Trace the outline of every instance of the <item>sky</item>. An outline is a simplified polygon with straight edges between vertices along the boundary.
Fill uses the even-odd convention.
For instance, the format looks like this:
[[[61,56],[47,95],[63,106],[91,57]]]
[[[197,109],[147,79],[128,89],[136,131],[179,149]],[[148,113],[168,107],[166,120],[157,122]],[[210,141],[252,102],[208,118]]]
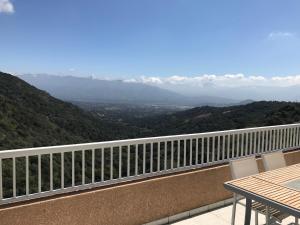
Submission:
[[[224,85],[224,77],[229,86],[234,83],[238,86],[261,84],[262,78],[265,84],[282,85],[282,80],[289,78],[291,85],[300,81],[300,0],[253,0],[249,1],[233,0],[222,1],[218,0],[78,0],[50,0],[46,1],[36,0],[0,0],[0,70],[17,74],[26,73],[40,73],[83,76],[94,76],[99,78],[122,79],[133,82],[143,82],[156,85],[160,82],[167,83],[165,86],[178,82],[188,87],[187,83],[205,85]]]

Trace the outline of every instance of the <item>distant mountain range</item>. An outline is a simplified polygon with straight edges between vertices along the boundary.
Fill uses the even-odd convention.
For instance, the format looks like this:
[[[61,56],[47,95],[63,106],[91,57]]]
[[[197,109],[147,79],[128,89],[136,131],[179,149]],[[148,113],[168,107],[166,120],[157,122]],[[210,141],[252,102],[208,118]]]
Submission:
[[[149,116],[127,120],[121,111],[119,112],[123,117],[121,121],[116,114],[105,119],[96,112],[83,111],[78,107],[70,103],[66,103],[51,96],[47,93],[38,89],[15,76],[5,73],[0,73],[0,149],[7,149],[42,146],[99,141],[143,137],[201,132],[232,129],[299,122],[300,120],[300,103],[284,102],[256,102],[244,105],[225,107],[198,107],[178,112],[161,115]],[[107,114],[111,110],[106,110]],[[136,110],[132,110],[133,115]]]
[[[46,91],[55,97],[63,100],[75,102],[85,102],[118,103],[141,104],[175,105],[186,106],[201,106],[205,105],[216,106],[239,104],[239,102],[234,100],[220,97],[207,96],[195,97],[189,97],[167,90],[141,83],[131,83],[118,80],[102,80],[91,78],[85,78],[69,76],[60,76],[41,74],[39,75],[20,75],[19,77],[25,81],[38,88]]]
[[[40,90],[30,85],[17,77],[4,73],[0,72],[0,149],[22,148],[27,147],[45,146],[63,144],[78,143],[96,141],[110,140],[114,139],[135,137],[137,134],[135,133],[136,129],[118,122],[104,121],[95,117],[91,114],[82,110],[76,106],[59,100]]]

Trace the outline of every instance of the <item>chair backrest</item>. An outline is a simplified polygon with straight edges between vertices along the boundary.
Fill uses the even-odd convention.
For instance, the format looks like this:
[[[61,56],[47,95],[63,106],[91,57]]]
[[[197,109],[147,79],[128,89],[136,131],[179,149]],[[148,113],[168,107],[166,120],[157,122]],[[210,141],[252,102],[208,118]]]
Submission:
[[[277,151],[275,152],[264,154],[262,154],[262,158],[264,167],[266,171],[272,170],[284,167],[286,166],[286,163],[283,152],[281,151]]]
[[[250,156],[252,157],[247,157],[230,161],[229,165],[230,165],[231,174],[233,179],[236,179],[244,177],[249,176],[256,174],[260,173],[259,172],[255,156]]]

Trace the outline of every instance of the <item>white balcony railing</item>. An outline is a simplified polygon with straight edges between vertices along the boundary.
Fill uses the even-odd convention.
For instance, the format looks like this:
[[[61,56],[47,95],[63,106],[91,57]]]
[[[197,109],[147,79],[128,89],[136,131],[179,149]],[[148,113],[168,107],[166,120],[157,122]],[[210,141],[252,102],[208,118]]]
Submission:
[[[252,155],[258,155],[265,152],[294,149],[298,148],[300,144],[300,124],[285,125],[253,128],[223,131],[193,134],[147,138],[114,141],[82,144],[0,151],[0,204],[9,203],[31,199],[107,185],[170,173],[224,163],[230,159]]]

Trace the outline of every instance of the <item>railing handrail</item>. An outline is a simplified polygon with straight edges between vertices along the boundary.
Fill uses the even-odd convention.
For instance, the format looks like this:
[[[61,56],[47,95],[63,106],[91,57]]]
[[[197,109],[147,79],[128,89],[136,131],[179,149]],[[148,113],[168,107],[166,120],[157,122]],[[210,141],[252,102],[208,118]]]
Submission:
[[[254,127],[238,129],[224,130],[220,131],[206,132],[187,134],[175,135],[159,136],[143,138],[127,139],[118,140],[110,141],[94,142],[74,144],[62,145],[51,146],[39,147],[26,148],[6,150],[0,150],[0,158],[4,158],[16,156],[16,158],[20,154],[30,155],[31,151],[34,154],[53,153],[57,153],[59,148],[63,151],[70,151],[70,150],[74,151],[78,150],[87,149],[85,150],[96,148],[105,148],[123,145],[125,146],[129,144],[143,144],[144,142],[151,143],[149,142],[155,143],[159,141],[170,141],[174,140],[187,138],[187,139],[199,137],[204,136],[208,137],[230,133],[234,134],[235,133],[252,132],[265,130],[269,130],[273,128],[279,129],[282,128],[293,127],[300,126],[300,123],[295,123],[291,124],[277,125],[270,126]]]

